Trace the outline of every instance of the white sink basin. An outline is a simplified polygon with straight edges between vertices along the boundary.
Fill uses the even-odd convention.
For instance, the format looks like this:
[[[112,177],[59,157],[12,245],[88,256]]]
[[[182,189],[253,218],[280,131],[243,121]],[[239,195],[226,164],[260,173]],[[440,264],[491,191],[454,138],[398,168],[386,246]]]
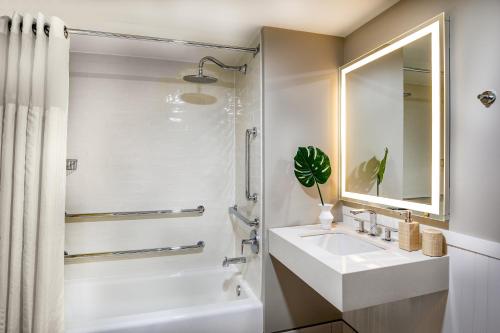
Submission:
[[[268,234],[270,254],[293,272],[338,309],[345,312],[432,293],[448,289],[449,273],[449,257],[427,257],[419,251],[409,252],[399,249],[398,242],[386,242],[377,237],[357,233],[351,228],[340,223],[329,231],[322,230],[319,225],[313,225],[270,229]]]
[[[382,251],[385,249],[354,237],[352,237],[343,233],[326,233],[328,234],[316,235],[302,236],[303,240],[319,247],[333,254],[342,256],[361,253],[377,251]]]

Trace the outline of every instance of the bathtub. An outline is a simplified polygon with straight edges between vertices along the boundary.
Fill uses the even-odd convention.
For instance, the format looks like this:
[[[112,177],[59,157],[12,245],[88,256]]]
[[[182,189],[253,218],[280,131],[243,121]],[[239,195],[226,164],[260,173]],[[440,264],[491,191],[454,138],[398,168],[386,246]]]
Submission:
[[[187,333],[262,333],[263,327],[262,304],[235,269],[214,268],[183,272],[174,274],[126,278],[72,279],[65,281],[65,331],[69,333],[94,332],[119,332],[134,333],[138,332]]]

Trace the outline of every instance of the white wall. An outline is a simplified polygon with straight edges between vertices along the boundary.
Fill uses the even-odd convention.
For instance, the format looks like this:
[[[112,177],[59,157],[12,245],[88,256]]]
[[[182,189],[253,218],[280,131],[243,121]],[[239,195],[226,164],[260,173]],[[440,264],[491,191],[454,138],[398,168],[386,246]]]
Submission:
[[[194,208],[202,204],[206,209],[204,216],[124,221],[77,223],[66,224],[66,249],[71,253],[135,249],[194,244],[200,240],[206,241],[206,246],[202,253],[148,259],[74,265],[66,265],[67,278],[97,274],[146,274],[220,265],[224,256],[232,256],[235,252],[235,239],[227,208],[235,202],[234,166],[234,74],[218,72],[220,82],[202,86],[184,82],[181,75],[195,72],[196,64],[149,59],[72,53],[70,59],[70,91],[68,137],[68,158],[78,158],[78,169],[68,175],[66,209],[70,213]],[[213,104],[200,105],[187,102],[182,99],[188,93],[201,93],[211,96]]]

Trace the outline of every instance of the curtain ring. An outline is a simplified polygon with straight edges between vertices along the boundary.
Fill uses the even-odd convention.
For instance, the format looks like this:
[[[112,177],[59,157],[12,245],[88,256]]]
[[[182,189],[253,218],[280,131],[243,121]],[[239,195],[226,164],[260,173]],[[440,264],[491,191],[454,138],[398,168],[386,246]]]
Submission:
[[[23,30],[23,21],[21,21],[20,24],[20,31],[22,34]]]
[[[46,36],[49,37],[50,28],[49,24],[44,24],[44,31]]]
[[[36,37],[37,31],[37,24],[36,22],[32,24],[32,31]]]
[[[64,26],[64,35],[67,40],[69,33],[68,35],[68,30],[66,26]]]
[[[8,29],[10,32],[12,24],[12,20],[13,19],[9,18],[8,25]]]

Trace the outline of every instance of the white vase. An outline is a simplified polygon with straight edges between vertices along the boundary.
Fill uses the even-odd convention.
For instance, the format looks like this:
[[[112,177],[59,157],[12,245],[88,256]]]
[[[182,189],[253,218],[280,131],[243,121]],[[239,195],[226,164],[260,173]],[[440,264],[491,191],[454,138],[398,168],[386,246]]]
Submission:
[[[320,216],[319,214],[319,219],[321,224],[321,228],[329,230],[331,228],[331,224],[333,221],[334,216],[331,212],[331,210],[333,206],[333,204],[323,204],[325,205],[318,204],[321,209]]]

